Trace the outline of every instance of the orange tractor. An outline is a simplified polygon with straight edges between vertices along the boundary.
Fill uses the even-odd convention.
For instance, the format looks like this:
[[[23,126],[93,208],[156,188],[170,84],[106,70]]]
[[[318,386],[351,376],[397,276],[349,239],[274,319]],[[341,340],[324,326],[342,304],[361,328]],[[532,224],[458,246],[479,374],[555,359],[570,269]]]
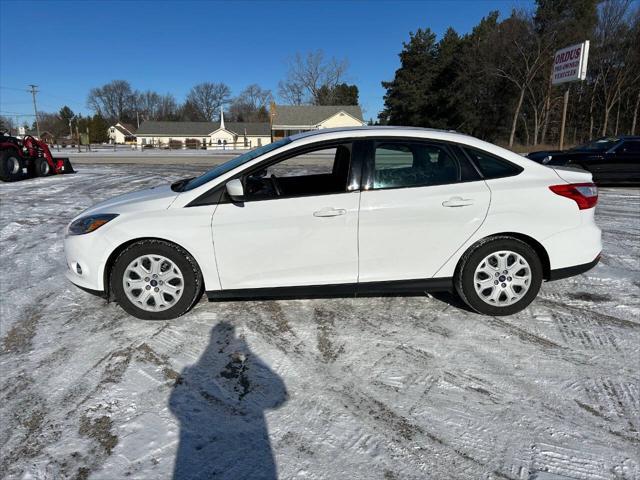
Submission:
[[[0,180],[10,182],[37,176],[37,177],[58,174],[76,173],[73,168],[68,158],[54,158],[47,144],[28,134],[21,139],[2,132],[0,136]]]

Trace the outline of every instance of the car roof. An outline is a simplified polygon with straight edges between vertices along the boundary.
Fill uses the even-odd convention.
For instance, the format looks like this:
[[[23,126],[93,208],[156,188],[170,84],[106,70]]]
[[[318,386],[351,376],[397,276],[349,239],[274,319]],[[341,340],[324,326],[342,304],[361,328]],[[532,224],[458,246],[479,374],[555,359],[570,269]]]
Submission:
[[[587,144],[600,141],[610,141],[633,140],[640,140],[640,136],[632,135],[612,135],[614,136],[609,136],[599,137],[594,139],[587,142],[585,143]]]
[[[452,130],[444,130],[418,127],[398,126],[364,126],[360,127],[334,128],[304,132],[290,136],[291,146],[313,143],[317,142],[361,137],[366,138],[379,136],[384,137],[404,137],[455,143],[482,150],[511,161],[521,166],[530,166],[530,162],[536,166],[538,165],[534,162],[521,155],[499,146],[479,139],[475,137]]]
[[[434,129],[430,128],[403,126],[356,126],[352,127],[340,127],[314,130],[303,132],[290,136],[292,141],[312,136],[328,134],[334,134],[365,131],[372,135],[376,132],[394,132],[419,133],[437,132],[458,133],[454,130]]]
[[[394,137],[401,139],[420,139],[449,142],[477,149],[507,160],[526,169],[531,175],[537,175],[547,178],[551,175],[557,177],[551,169],[512,151],[468,135],[449,130],[442,130],[416,127],[384,126],[367,126],[358,127],[323,129],[300,133],[287,137],[278,148],[262,154],[214,179],[211,181],[219,183],[223,182],[240,171],[249,168],[272,157],[300,147],[336,140],[354,141],[359,138]],[[179,195],[182,199],[176,206],[185,205],[212,187],[209,182]]]

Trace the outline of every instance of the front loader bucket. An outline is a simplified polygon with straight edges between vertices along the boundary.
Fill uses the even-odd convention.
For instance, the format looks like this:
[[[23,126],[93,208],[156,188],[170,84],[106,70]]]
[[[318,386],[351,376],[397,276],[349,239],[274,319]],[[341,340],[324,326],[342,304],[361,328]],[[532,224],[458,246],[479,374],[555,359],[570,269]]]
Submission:
[[[54,160],[56,164],[56,173],[61,174],[71,174],[76,173],[69,159],[70,158],[55,158]]]

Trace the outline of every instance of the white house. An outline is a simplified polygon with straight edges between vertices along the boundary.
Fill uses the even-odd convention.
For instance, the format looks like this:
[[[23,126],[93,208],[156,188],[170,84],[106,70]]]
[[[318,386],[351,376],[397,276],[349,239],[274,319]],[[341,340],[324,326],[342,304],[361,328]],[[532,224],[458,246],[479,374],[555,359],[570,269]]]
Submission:
[[[116,144],[120,144],[131,143],[135,142],[136,129],[133,125],[119,122],[114,125],[108,128],[108,133],[109,143]]]
[[[355,127],[367,125],[362,118],[362,112],[360,106],[354,105],[321,106],[307,105],[281,105],[271,104],[271,123],[272,135],[274,140],[301,132],[326,128],[347,127]]]
[[[311,105],[293,106],[271,104],[271,124],[264,122],[225,122],[223,112],[221,112],[221,122],[146,121],[136,131],[137,145],[142,146],[181,148],[211,148],[248,149],[268,144],[275,140],[297,133],[317,129],[341,127],[358,127],[366,125],[362,118],[362,112],[360,106],[315,106]]]
[[[225,122],[223,113],[220,122],[194,122],[172,121],[145,121],[137,131],[137,144],[141,146],[150,145],[158,147],[184,148],[199,148],[204,147],[216,149],[218,148],[243,149],[253,148],[271,143],[271,135],[269,123],[245,122]]]

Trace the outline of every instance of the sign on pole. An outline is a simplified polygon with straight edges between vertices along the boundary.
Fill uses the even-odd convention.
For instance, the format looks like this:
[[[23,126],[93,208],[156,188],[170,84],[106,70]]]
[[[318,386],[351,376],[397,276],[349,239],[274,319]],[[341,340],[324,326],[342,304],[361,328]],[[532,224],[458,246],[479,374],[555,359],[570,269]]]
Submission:
[[[552,76],[552,84],[554,85],[579,80],[584,80],[586,77],[589,46],[589,40],[585,42],[558,50],[554,56],[554,60]]]
[[[556,85],[573,81],[578,81],[585,80],[586,76],[589,47],[589,42],[587,39],[585,42],[560,49],[555,53],[551,81],[552,85]],[[567,88],[564,94],[563,111],[561,124],[559,148],[562,150],[564,145],[564,137],[567,109],[569,101],[569,88]]]

